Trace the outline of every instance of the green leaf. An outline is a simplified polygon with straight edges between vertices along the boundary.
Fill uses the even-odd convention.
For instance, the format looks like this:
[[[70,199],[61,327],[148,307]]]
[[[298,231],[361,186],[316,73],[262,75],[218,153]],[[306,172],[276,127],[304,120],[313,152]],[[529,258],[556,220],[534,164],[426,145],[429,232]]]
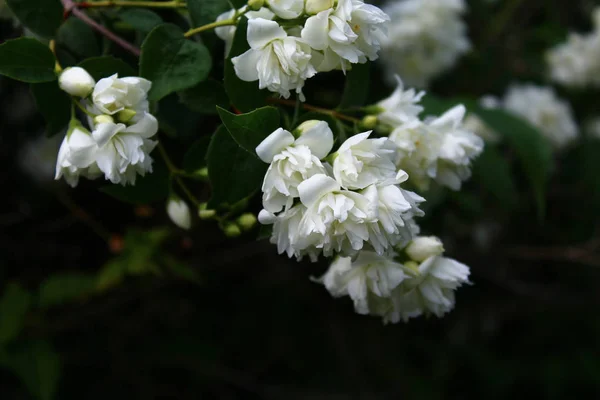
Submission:
[[[45,308],[62,305],[82,298],[92,293],[95,288],[95,277],[78,273],[66,273],[51,276],[44,281],[40,286],[39,293],[39,303],[40,307]]]
[[[5,344],[14,339],[18,336],[22,329],[25,318],[27,313],[30,308],[32,301],[32,295],[16,283],[11,283],[6,286],[0,302],[0,345]]]
[[[183,32],[175,24],[164,24],[154,29],[147,37],[142,46],[142,52],[140,62],[140,75],[152,81],[153,85],[149,95],[150,100],[159,100],[171,93],[190,88],[206,79],[212,67],[212,60],[209,52],[204,45],[187,39],[183,36]]]
[[[0,46],[0,74],[5,75],[13,79],[30,83],[36,83],[53,81],[57,78],[54,71],[55,59],[49,48],[37,40],[30,38],[21,38],[7,41]]]
[[[0,357],[0,366],[10,370],[21,380],[32,396],[39,400],[50,400],[54,399],[61,373],[61,362],[59,354],[55,351],[49,342],[42,340],[35,340],[21,344],[3,353]]]
[[[95,282],[96,290],[101,291],[105,291],[109,289],[119,285],[123,280],[126,272],[125,265],[117,260],[113,260],[105,265],[99,272]]]
[[[215,21],[219,15],[231,8],[227,0],[187,0],[187,7],[190,14],[191,20],[194,27],[199,27]]]
[[[202,168],[206,166],[206,156],[210,141],[211,138],[208,136],[204,136],[193,143],[189,149],[184,156],[183,167],[186,172],[193,173]]]
[[[501,204],[507,208],[513,208],[517,203],[518,198],[517,191],[510,169],[510,164],[495,147],[487,146],[484,151],[475,161],[472,168],[473,172],[473,179],[483,188],[488,192]]]
[[[63,21],[63,7],[60,0],[6,0],[7,5],[22,24],[36,34],[46,38],[52,38]]]
[[[240,147],[231,136],[225,127],[221,126],[213,136],[207,152],[207,160],[209,176],[212,187],[212,196],[208,204],[208,208],[215,208],[222,204],[232,205],[243,199],[248,197],[255,193],[260,187],[268,166],[247,151]]]
[[[147,204],[156,202],[167,198],[169,194],[169,173],[166,167],[161,163],[155,163],[153,173],[147,173],[145,177],[138,176],[135,185],[124,186],[118,185],[110,185],[99,188],[102,192],[111,196],[121,201],[133,204]]]
[[[517,155],[520,161],[530,183],[536,202],[538,210],[538,216],[541,220],[545,214],[545,194],[547,183],[549,179],[553,163],[551,144],[533,127],[525,121],[505,111],[497,109],[490,110],[479,107],[475,112],[490,128],[504,136]]]
[[[140,31],[144,33],[148,33],[163,22],[162,18],[157,14],[151,10],[140,8],[131,8],[123,10],[119,13],[119,17],[126,23],[135,29]]]
[[[97,81],[104,78],[117,74],[121,77],[134,76],[138,75],[135,69],[122,60],[111,56],[103,56],[88,59],[80,63],[79,66],[87,71]]]
[[[68,95],[58,87],[57,82],[46,82],[44,83],[31,84],[31,91],[35,99],[39,111],[45,119],[47,125],[46,130],[47,136],[51,137],[61,132],[69,124],[71,113],[71,101]]]
[[[367,99],[369,93],[370,73],[370,63],[363,64],[357,64],[353,65],[351,70],[347,73],[345,86],[341,102],[339,106],[340,109],[363,106]]]
[[[218,112],[224,125],[235,141],[240,146],[254,157],[258,158],[255,148],[269,135],[280,127],[280,113],[275,107],[265,107],[246,114],[236,115],[218,107]]]
[[[98,39],[94,31],[84,22],[74,17],[70,17],[58,30],[56,41],[56,51],[58,59],[63,67],[72,66],[88,58],[100,56],[101,52]]]
[[[242,54],[250,48],[246,38],[248,21],[243,16],[239,21],[231,50],[225,64],[225,72],[224,76],[225,88],[231,103],[236,109],[242,112],[249,112],[265,105],[269,92],[265,90],[260,90],[258,81],[252,82],[246,82],[239,79],[236,74],[231,59]]]
[[[184,104],[193,111],[203,114],[217,114],[217,106],[225,108],[229,107],[229,100],[225,91],[223,84],[210,78],[209,80],[202,82],[195,86],[179,93],[179,101]]]

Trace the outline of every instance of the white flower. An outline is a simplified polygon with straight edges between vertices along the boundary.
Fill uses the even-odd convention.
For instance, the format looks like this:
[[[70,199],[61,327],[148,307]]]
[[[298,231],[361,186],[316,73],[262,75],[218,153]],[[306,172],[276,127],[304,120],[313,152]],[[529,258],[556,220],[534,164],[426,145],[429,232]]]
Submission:
[[[96,83],[92,76],[87,71],[80,67],[72,67],[64,69],[59,78],[59,85],[62,90],[73,96],[81,97],[83,98],[88,96],[92,91]]]
[[[172,222],[179,227],[188,231],[191,227],[191,217],[190,210],[186,202],[178,198],[171,198],[168,202],[166,207],[167,213]]]
[[[558,149],[563,148],[575,140],[578,136],[578,128],[574,120],[570,106],[568,103],[558,98],[551,87],[544,87],[532,85],[513,85],[509,89],[504,98],[503,105],[505,109],[523,118],[539,129],[542,134]]]
[[[428,258],[434,256],[441,255],[444,251],[444,247],[442,241],[438,238],[434,236],[420,236],[411,241],[405,250],[407,254],[412,260],[420,262],[424,261]]]
[[[355,311],[360,314],[381,315],[381,309],[386,308],[393,291],[405,278],[402,265],[387,257],[382,257],[375,253],[367,251],[361,251],[353,262],[349,257],[338,257],[333,261],[325,275],[316,281],[323,284],[333,297],[349,296],[353,300]]]
[[[354,32],[358,32],[358,37],[356,45],[366,56],[367,59],[371,61],[378,59],[381,47],[381,43],[387,38],[387,23],[391,18],[384,12],[374,5],[366,4],[361,0],[352,0],[353,7],[349,23]]]
[[[381,56],[390,78],[397,74],[401,76],[403,80],[411,86],[426,87],[430,80],[453,66],[456,62],[459,56],[467,52],[471,46],[466,35],[466,26],[460,18],[466,7],[463,0],[407,0],[405,1],[389,1],[383,9],[391,18],[390,28],[387,37],[382,43]]]
[[[324,256],[331,256],[334,251],[344,256],[350,256],[361,250],[369,238],[368,223],[377,220],[377,204],[371,203],[367,197],[359,193],[343,190],[333,178],[319,173],[302,182],[298,187],[300,199],[306,210],[299,225],[295,246],[298,250],[308,251],[322,249]]]
[[[231,49],[237,28],[236,24],[227,26],[222,26],[215,28],[215,34],[225,42],[225,57],[227,57]],[[264,7],[257,11],[250,11],[245,13],[244,16],[249,19],[264,18],[262,19],[272,20],[276,15],[267,8]],[[217,17],[216,22],[227,20],[234,18],[237,10],[233,9],[223,13]],[[237,12],[242,12],[246,10],[242,8]]]
[[[380,123],[387,125],[393,128],[399,125],[415,118],[423,111],[423,107],[419,103],[425,94],[423,91],[417,92],[413,89],[405,90],[402,80],[396,75],[397,86],[391,96],[377,103],[377,107],[383,110],[377,116]]]
[[[111,115],[115,114],[126,109],[130,109],[139,113],[148,112],[148,106],[147,94],[151,87],[151,82],[145,79],[138,77],[129,77],[119,78],[116,74],[98,81],[92,94],[92,98],[95,109],[101,113]]]
[[[270,212],[275,213],[281,211],[283,207],[289,208],[295,198],[299,197],[297,186],[313,175],[326,173],[325,167],[320,160],[326,156],[333,146],[333,134],[326,122],[318,121],[309,128],[303,130],[302,135],[297,139],[289,132],[280,128],[267,137],[257,148],[256,152],[263,161],[270,163],[262,185],[263,197],[263,207]]]
[[[347,139],[340,147],[336,154],[333,164],[333,172],[336,179],[341,186],[346,189],[363,189],[371,185],[393,177],[397,174],[397,169],[394,163],[395,151],[395,144],[387,138],[368,139],[371,131],[355,135]]]
[[[273,13],[279,17],[283,19],[294,19],[299,17],[303,14],[304,10],[304,0],[266,0],[266,4]]]
[[[232,59],[237,76],[242,80],[250,82],[258,80],[260,89],[268,88],[270,91],[278,93],[285,98],[289,98],[291,90],[295,90],[301,99],[305,99],[302,92],[305,80],[315,75],[316,71],[311,63],[311,47],[299,38],[288,35],[284,29],[275,22],[260,18],[249,20],[247,36],[251,49],[239,56]]]
[[[312,15],[318,14],[320,12],[334,7],[335,3],[335,0],[305,0],[305,10],[307,14]]]
[[[80,126],[70,128],[61,145],[57,158],[55,179],[57,180],[64,176],[65,180],[70,186],[75,187],[78,183],[80,175],[89,179],[94,179],[102,175],[95,162],[95,155],[97,150],[97,146],[89,131]]]

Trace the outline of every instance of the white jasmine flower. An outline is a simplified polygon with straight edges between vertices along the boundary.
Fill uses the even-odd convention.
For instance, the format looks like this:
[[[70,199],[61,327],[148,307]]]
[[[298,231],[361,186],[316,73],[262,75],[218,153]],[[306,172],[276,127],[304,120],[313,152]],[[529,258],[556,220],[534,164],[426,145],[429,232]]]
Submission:
[[[235,25],[223,26],[215,28],[215,34],[225,42],[225,57],[227,57],[231,49],[237,28],[236,24]],[[271,20],[274,18],[275,14],[267,8],[264,7],[257,11],[248,11],[243,15],[248,19],[252,19],[261,18]],[[236,10],[232,9],[223,13],[217,17],[216,22],[232,19],[236,14]],[[246,10],[242,8],[237,12],[242,12]]]
[[[470,49],[470,44],[466,34],[466,27],[461,17],[466,8],[464,0],[407,0],[403,1],[389,1],[383,9],[391,18],[390,28],[386,39],[382,41],[381,58],[388,70],[390,78],[397,74],[401,76],[403,80],[411,86],[420,87],[426,87],[429,81],[453,66],[459,57]]]
[[[272,234],[270,240],[271,243],[277,245],[278,254],[287,254],[288,257],[295,257],[299,260],[303,258],[307,253],[313,262],[317,260],[318,256],[316,249],[299,249],[297,245],[300,223],[306,211],[306,207],[302,204],[298,204],[276,215],[266,210],[262,210],[259,214],[258,220],[261,224],[268,225],[273,225]]]
[[[419,103],[425,94],[424,90],[417,93],[414,89],[404,90],[404,85],[400,77],[395,75],[397,86],[391,96],[377,103],[377,107],[382,110],[377,116],[380,123],[387,125],[393,128],[399,125],[415,118],[423,111],[423,107]]]
[[[381,47],[381,43],[387,38],[387,23],[391,18],[384,12],[374,5],[366,4],[361,0],[352,0],[353,7],[349,23],[353,31],[358,33],[358,38],[356,44],[359,49],[365,54],[367,59],[371,61],[378,59]]]
[[[92,94],[92,98],[95,108],[93,112],[98,111],[101,113],[111,115],[115,114],[126,109],[130,109],[139,113],[148,112],[148,105],[147,94],[151,87],[151,82],[145,79],[138,77],[130,77],[118,78],[118,74],[114,74],[97,82]]]
[[[335,160],[333,163],[333,172],[336,179],[341,186],[346,189],[363,189],[378,182],[394,177],[398,171],[393,160],[395,156],[395,144],[387,138],[368,139],[371,131],[355,135],[347,139],[340,147],[335,156]]]
[[[305,10],[308,15],[314,15],[320,12],[334,7],[335,3],[335,0],[305,0]]]
[[[95,156],[97,149],[97,145],[89,131],[80,126],[75,126],[70,128],[61,145],[57,158],[55,179],[57,180],[64,176],[66,182],[73,187],[77,186],[80,175],[89,179],[94,179],[102,174],[95,162]]]
[[[393,291],[405,278],[402,265],[387,257],[383,257],[375,253],[367,251],[361,251],[353,262],[349,257],[337,257],[332,263],[325,275],[316,281],[323,284],[333,297],[349,296],[353,300],[355,311],[360,314],[380,315],[382,308],[386,308],[386,304],[389,304]]]
[[[239,56],[232,59],[237,76],[242,80],[250,82],[258,80],[260,89],[268,88],[270,91],[278,93],[285,98],[289,98],[291,90],[295,90],[301,99],[305,99],[302,92],[305,80],[315,75],[316,71],[311,63],[311,50],[309,45],[299,38],[288,35],[286,31],[275,22],[260,18],[249,20],[248,29],[248,39],[251,49]]]
[[[62,90],[73,96],[85,98],[91,93],[96,83],[92,76],[85,70],[79,67],[72,67],[64,69],[59,78],[59,85]]]
[[[299,17],[303,14],[304,10],[304,0],[266,0],[266,4],[273,13],[279,17],[283,19],[294,19]]]
[[[166,207],[167,213],[172,222],[179,227],[188,231],[191,227],[191,215],[189,207],[186,202],[178,198],[171,198],[168,202]]]
[[[420,236],[411,241],[405,250],[408,256],[413,260],[418,262],[422,262],[429,258],[429,257],[441,255],[444,251],[444,247],[442,241],[438,238],[434,236]]]
[[[298,185],[310,177],[317,174],[326,174],[326,169],[320,160],[326,156],[333,146],[333,134],[326,122],[316,121],[309,128],[305,129],[301,136],[297,139],[289,132],[280,128],[267,137],[257,148],[256,152],[263,161],[271,163],[262,184],[263,198],[263,208],[273,213],[281,211],[283,207],[290,208],[295,198],[299,197]]]
[[[92,136],[97,146],[94,157],[98,167],[112,183],[125,185],[129,183],[134,184],[138,174],[143,176],[148,172],[152,172],[152,160],[149,154],[158,143],[149,139],[157,133],[158,123],[155,117],[146,112],[140,121],[130,126],[124,124],[105,121],[96,124]]]
[[[514,85],[510,87],[504,98],[503,107],[507,110],[525,119],[535,127],[558,149],[563,148],[575,140],[578,136],[578,128],[574,120],[570,106],[568,103],[558,98],[551,87],[546,87],[530,85]]]

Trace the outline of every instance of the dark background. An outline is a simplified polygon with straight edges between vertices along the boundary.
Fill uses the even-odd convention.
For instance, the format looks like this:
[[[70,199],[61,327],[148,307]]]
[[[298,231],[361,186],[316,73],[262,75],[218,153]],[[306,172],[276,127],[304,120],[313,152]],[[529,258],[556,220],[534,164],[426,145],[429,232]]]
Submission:
[[[424,233],[442,236],[449,255],[471,266],[474,285],[458,290],[456,309],[443,319],[423,318],[384,327],[379,319],[356,315],[348,299],[333,300],[324,288],[308,280],[323,273],[327,265],[286,260],[266,240],[256,241],[257,230],[233,240],[225,237],[214,222],[195,220],[195,228],[190,234],[170,228],[162,202],[139,208],[118,202],[98,190],[101,182],[82,182],[75,191],[61,182],[35,179],[23,169],[23,150],[31,140],[43,134],[44,124],[25,85],[0,77],[0,190],[3,205],[0,209],[0,288],[16,282],[35,296],[47,278],[63,273],[101,275],[111,264],[138,268],[84,296],[48,307],[35,307],[26,315],[24,328],[7,350],[19,354],[47,343],[60,358],[55,399],[195,399],[202,398],[245,399],[443,399],[468,398],[503,399],[521,394],[550,399],[600,396],[600,244],[596,190],[580,171],[583,152],[597,148],[589,140],[559,155],[547,195],[547,212],[542,222],[537,218],[535,206],[519,168],[513,172],[521,190],[518,207],[509,209],[483,192],[476,181],[469,182],[462,194],[436,194],[422,225]],[[467,19],[475,52],[463,58],[454,70],[436,80],[430,91],[438,95],[476,98],[487,93],[501,95],[511,81],[545,82],[543,50],[563,40],[568,30],[590,31],[593,1],[508,1],[491,5],[473,1]],[[30,399],[44,381],[44,358],[31,353],[19,368],[0,368],[0,399]],[[178,116],[188,134],[163,139],[174,159],[180,160],[194,135],[209,135],[216,120],[187,115]],[[558,88],[560,94],[571,101],[580,123],[589,115],[600,114],[597,90],[568,91]],[[20,35],[20,28],[0,20],[0,40]],[[333,97],[343,82],[342,76],[322,77]],[[371,91],[374,100],[390,91],[375,79]],[[161,241],[150,237],[158,225],[170,229]],[[188,275],[169,272],[174,265],[183,265]],[[592,153],[590,169],[595,169],[598,153]],[[200,189],[197,195],[206,200],[209,189]]]

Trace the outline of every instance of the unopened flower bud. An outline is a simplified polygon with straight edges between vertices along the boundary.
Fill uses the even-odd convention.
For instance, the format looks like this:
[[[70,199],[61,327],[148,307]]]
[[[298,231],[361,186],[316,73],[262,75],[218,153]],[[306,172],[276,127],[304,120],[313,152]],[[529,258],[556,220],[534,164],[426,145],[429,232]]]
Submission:
[[[248,3],[248,7],[253,11],[257,11],[261,9],[264,5],[265,0],[249,0]]]
[[[131,119],[137,115],[137,112],[131,109],[124,109],[117,113],[117,118],[119,122],[126,123],[130,121]]]
[[[62,90],[73,96],[82,97],[87,97],[93,90],[96,82],[88,72],[82,68],[78,67],[72,67],[64,70],[59,77],[59,85]]]
[[[297,137],[301,136],[304,133],[314,128],[320,123],[323,121],[315,120],[307,120],[301,124],[295,129],[293,133]]]
[[[208,220],[214,218],[216,214],[216,210],[207,208],[207,203],[201,203],[199,207],[198,214],[199,218],[202,220]]]
[[[187,204],[183,200],[176,198],[171,198],[167,204],[167,213],[174,224],[178,226],[183,229],[189,230],[191,227],[191,219],[190,210]]]
[[[208,168],[206,167],[204,167],[194,172],[194,175],[199,177],[200,178],[204,179],[208,179]]]
[[[107,115],[99,115],[95,117],[94,118],[94,124],[110,123],[114,123],[114,119],[111,116]]]
[[[335,0],[305,0],[305,10],[307,14],[311,15],[315,15],[322,11],[329,9],[334,7]]]
[[[361,126],[365,129],[370,130],[375,129],[378,123],[378,117],[374,115],[366,115],[361,122]]]
[[[417,237],[407,246],[406,251],[407,255],[413,260],[418,262],[422,262],[429,258],[429,257],[441,255],[444,251],[444,246],[440,239],[434,236],[430,236],[428,237]]]
[[[251,213],[244,213],[238,218],[236,222],[240,227],[243,231],[248,231],[252,229],[256,225],[257,221],[257,219],[255,215]]]
[[[237,224],[233,223],[229,223],[222,227],[224,233],[227,237],[234,238],[239,237],[242,233],[240,228]]]

